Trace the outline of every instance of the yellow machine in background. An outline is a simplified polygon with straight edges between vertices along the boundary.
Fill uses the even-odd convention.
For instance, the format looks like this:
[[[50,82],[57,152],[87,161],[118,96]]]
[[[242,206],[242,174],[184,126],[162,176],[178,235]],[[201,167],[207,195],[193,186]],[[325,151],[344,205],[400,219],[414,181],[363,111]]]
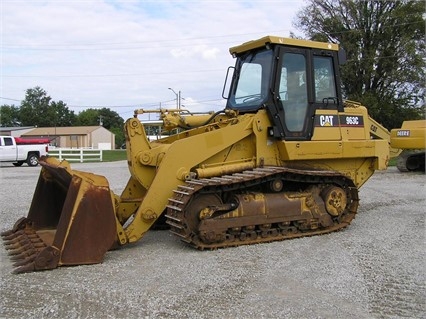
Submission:
[[[421,171],[425,172],[425,159],[426,137],[426,120],[413,120],[411,121],[404,121],[401,128],[391,130],[391,147],[401,149],[403,150],[397,160],[397,166],[399,170],[403,172],[412,171]]]
[[[386,169],[389,158],[389,132],[368,116],[366,108],[358,103],[342,100],[338,70],[340,57],[338,45],[268,36],[230,49],[237,62],[229,73],[231,78],[226,108],[213,114],[195,115],[183,110],[160,110],[160,118],[168,129],[181,128],[177,134],[150,142],[137,115],[147,112],[139,109],[125,124],[127,160],[131,176],[121,195],[113,194],[104,177],[71,169],[67,162],[59,162],[53,158],[44,158],[39,162],[43,166],[28,216],[18,221],[12,229],[2,234],[16,261],[16,272],[50,269],[64,265],[99,263],[107,250],[139,240],[156,224],[164,222],[170,227],[170,231],[183,241],[199,249],[211,249],[266,242],[327,233],[341,229],[350,224],[358,209],[358,190],[377,169]]]

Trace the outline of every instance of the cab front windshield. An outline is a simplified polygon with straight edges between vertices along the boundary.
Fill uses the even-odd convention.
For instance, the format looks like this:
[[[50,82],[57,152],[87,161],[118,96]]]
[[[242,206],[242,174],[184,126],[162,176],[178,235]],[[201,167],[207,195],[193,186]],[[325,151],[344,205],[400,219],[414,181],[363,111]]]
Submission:
[[[228,107],[241,110],[257,110],[266,100],[268,96],[269,81],[271,77],[272,50],[264,50],[251,53],[239,58],[236,68],[237,75],[232,86],[228,102]]]

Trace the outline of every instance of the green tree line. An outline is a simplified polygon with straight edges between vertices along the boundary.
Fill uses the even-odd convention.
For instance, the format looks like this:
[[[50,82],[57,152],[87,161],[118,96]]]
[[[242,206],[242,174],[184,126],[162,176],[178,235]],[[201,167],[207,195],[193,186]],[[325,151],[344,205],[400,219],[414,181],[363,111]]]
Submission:
[[[46,91],[40,87],[36,87],[27,90],[25,97],[20,106],[10,105],[2,105],[0,111],[0,126],[4,127],[25,126],[50,127],[81,126],[96,126],[101,124],[116,135],[116,144],[119,145],[123,144],[125,139],[123,129],[124,119],[120,117],[118,113],[107,108],[89,108],[77,114],[70,110],[63,101],[53,101]]]

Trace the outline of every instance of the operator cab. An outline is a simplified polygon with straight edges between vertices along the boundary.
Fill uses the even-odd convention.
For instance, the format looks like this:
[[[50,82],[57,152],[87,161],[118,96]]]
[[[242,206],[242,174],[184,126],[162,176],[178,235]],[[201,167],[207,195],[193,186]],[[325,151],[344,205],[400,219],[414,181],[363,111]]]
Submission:
[[[234,74],[230,88],[226,107],[244,113],[256,112],[260,109],[267,109],[272,121],[273,125],[269,130],[270,135],[278,139],[295,140],[308,140],[312,137],[315,113],[315,109],[334,109],[343,112],[343,105],[338,68],[339,57],[337,44],[333,44],[302,40],[268,36],[230,49],[231,53],[237,57]]]

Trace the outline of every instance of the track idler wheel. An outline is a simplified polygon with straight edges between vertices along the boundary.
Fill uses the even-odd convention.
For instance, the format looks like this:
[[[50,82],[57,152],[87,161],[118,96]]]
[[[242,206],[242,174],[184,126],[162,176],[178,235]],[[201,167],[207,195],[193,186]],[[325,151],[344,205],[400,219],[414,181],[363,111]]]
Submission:
[[[321,195],[324,201],[326,210],[331,216],[336,217],[340,216],[346,208],[347,204],[347,197],[346,193],[342,188],[335,186],[329,186],[322,191]]]

